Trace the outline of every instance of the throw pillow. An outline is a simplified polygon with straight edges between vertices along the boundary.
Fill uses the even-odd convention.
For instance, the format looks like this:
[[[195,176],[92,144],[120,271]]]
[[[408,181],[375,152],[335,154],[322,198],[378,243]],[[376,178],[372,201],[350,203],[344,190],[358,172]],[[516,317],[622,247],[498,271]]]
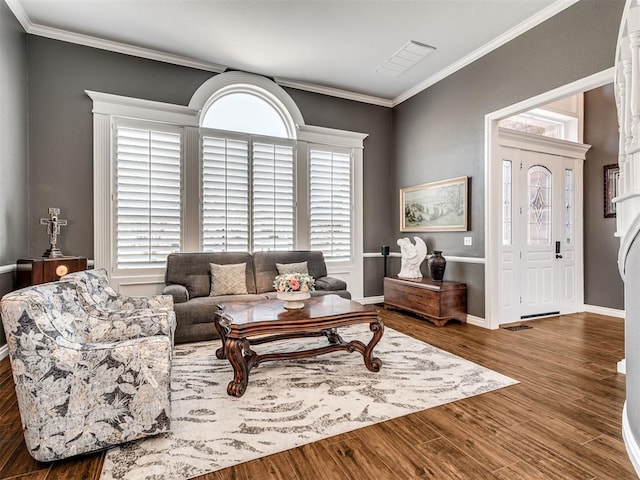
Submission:
[[[279,275],[292,274],[302,274],[309,275],[307,261],[303,262],[284,264],[276,263],[276,267]]]
[[[246,263],[221,265],[210,263],[211,275],[211,285],[210,296],[231,295],[247,294],[246,279]]]

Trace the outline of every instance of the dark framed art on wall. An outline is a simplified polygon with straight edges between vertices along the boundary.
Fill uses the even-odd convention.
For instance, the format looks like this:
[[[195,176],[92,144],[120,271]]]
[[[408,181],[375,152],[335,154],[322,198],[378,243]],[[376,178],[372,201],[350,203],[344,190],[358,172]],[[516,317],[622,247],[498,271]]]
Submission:
[[[618,164],[612,164],[603,166],[604,174],[604,218],[612,218],[616,217],[616,204],[612,201],[618,194],[618,186],[620,171]]]

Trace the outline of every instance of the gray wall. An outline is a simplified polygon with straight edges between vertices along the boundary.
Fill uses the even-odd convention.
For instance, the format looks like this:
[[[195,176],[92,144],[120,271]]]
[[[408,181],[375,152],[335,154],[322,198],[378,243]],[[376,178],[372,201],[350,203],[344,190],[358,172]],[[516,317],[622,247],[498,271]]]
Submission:
[[[613,83],[603,87],[585,92],[584,97],[585,112],[584,135],[584,142],[593,146],[587,153],[584,171],[584,218],[585,304],[624,310],[624,284],[618,271],[617,258],[620,241],[614,235],[616,228],[616,218],[604,218],[603,198],[604,194],[603,165],[618,164],[618,126]]]
[[[28,82],[27,67],[27,36],[4,2],[0,2],[0,170],[0,260],[0,266],[13,265],[17,258],[27,255],[27,119],[27,86]],[[0,274],[0,296],[11,290],[14,284],[14,273]],[[0,346],[6,343],[2,329],[0,329]]]
[[[484,115],[613,66],[616,43],[624,0],[582,0],[576,4],[491,53],[394,108],[393,128],[394,134],[394,192],[403,187],[465,175],[470,176],[470,223],[468,232],[421,234],[430,249],[444,250],[444,254],[484,257]],[[454,273],[448,267],[444,279],[467,282],[469,291],[468,309],[470,314],[484,318],[484,284],[476,282],[478,265],[461,264]],[[398,195],[392,195],[392,220],[389,227],[399,237],[407,235],[399,232]],[[463,236],[473,236],[473,247],[463,247]]]
[[[45,227],[39,225],[39,218],[46,216],[48,206],[61,207],[61,216],[70,222],[62,230],[59,246],[65,254],[93,258],[92,163],[92,130],[91,101],[83,91],[90,90],[186,105],[197,88],[210,77],[209,73],[38,37],[29,36],[30,106],[30,164],[29,251],[31,255],[40,255],[48,247]],[[379,251],[381,243],[388,243],[389,233],[387,227],[390,223],[389,184],[392,113],[390,109],[292,89],[288,92],[296,102],[308,124],[369,133],[365,143],[364,163],[365,199],[364,223],[365,251]],[[369,273],[382,261],[376,259],[368,261],[365,285],[365,295],[381,294],[381,275]]]

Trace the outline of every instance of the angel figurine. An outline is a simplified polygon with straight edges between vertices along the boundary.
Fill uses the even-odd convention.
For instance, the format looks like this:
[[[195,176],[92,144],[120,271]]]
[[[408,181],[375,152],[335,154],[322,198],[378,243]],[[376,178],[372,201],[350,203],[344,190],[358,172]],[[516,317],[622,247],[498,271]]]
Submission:
[[[401,263],[401,270],[397,277],[416,279],[422,277],[420,266],[422,262],[426,257],[427,253],[427,247],[424,241],[419,237],[414,237],[415,246],[408,237],[397,239],[397,243],[400,247],[402,256]]]

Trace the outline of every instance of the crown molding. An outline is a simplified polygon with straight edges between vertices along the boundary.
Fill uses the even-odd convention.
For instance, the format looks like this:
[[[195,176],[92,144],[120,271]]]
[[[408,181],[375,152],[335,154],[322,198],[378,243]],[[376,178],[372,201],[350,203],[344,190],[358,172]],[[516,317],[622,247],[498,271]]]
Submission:
[[[315,84],[274,77],[274,81],[282,87],[288,87],[326,95],[390,108],[394,107],[461,69],[578,2],[580,0],[559,0],[460,60],[426,79],[393,99],[388,99]],[[19,0],[4,0],[26,32],[30,34],[105,50],[212,72],[221,73],[227,70],[228,66],[202,61],[187,57],[131,45],[35,24],[28,17]]]
[[[228,67],[215,63],[205,62],[185,56],[176,55],[156,50],[144,48],[87,35],[36,24],[31,21],[18,0],[5,0],[5,1],[28,35],[29,34],[53,39],[128,55],[177,65],[217,73],[223,73]]]
[[[518,25],[509,30],[453,64],[431,76],[393,99],[392,104],[392,108],[417,94],[441,80],[447,77],[505,44],[578,2],[580,0],[558,0],[539,12]]]
[[[274,77],[275,82],[282,87],[288,87],[302,90],[350,100],[391,108],[393,104],[392,100],[379,97],[362,94],[345,90],[304,82],[299,82],[278,77]]]

